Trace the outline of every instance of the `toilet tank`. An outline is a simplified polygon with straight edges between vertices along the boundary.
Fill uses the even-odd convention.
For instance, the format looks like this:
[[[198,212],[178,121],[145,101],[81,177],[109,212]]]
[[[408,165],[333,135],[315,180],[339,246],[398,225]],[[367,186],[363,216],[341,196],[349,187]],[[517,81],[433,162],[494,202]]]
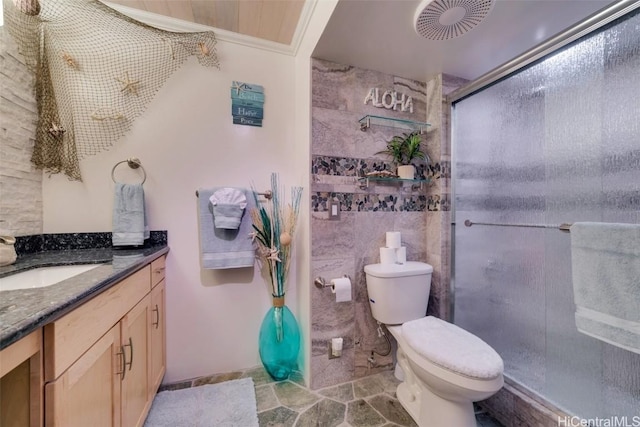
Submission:
[[[426,313],[433,269],[431,265],[420,262],[407,262],[403,264],[372,264],[364,266],[369,301],[373,317],[380,322],[388,325],[399,324],[424,317]]]

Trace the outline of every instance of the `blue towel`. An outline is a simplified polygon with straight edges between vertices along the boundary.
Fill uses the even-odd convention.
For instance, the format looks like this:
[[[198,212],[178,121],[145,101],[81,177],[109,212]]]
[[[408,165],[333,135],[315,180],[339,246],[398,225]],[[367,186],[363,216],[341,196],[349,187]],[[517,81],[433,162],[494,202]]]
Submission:
[[[215,227],[214,222],[213,208],[209,199],[218,188],[211,189],[198,189],[198,202],[200,229],[200,244],[202,265],[203,269],[225,269],[230,268],[253,267],[255,260],[255,251],[250,234],[253,230],[252,225],[251,210],[255,208],[254,198],[244,189],[247,204],[238,229],[223,229]]]
[[[116,183],[115,187],[113,219],[112,242],[113,246],[139,246],[144,244],[144,240],[148,238],[150,234],[146,219],[144,196],[144,192],[141,184],[128,184]]]
[[[578,331],[613,345],[640,354],[640,225],[628,224],[576,222],[570,227],[573,284],[576,309],[575,318]]]

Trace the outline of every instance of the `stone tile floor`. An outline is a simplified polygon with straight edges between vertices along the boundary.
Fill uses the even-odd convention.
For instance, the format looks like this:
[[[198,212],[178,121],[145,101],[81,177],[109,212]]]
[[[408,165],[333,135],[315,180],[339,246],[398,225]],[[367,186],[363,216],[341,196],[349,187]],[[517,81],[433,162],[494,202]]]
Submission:
[[[260,427],[374,427],[417,426],[396,398],[395,390],[399,382],[393,375],[393,371],[388,371],[318,390],[311,390],[305,387],[301,376],[295,375],[284,381],[274,381],[261,366],[249,370],[213,375],[161,386],[160,391],[179,389],[217,383],[235,379],[251,377],[255,387],[258,416]],[[502,427],[502,425],[487,414],[476,413],[477,427]]]

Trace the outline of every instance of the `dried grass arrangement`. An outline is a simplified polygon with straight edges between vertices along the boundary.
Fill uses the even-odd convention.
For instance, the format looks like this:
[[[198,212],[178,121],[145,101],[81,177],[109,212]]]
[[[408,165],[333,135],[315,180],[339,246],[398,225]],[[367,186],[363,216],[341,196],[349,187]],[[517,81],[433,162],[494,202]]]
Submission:
[[[262,275],[270,283],[273,297],[284,297],[286,290],[286,281],[291,261],[293,240],[296,227],[302,193],[302,187],[291,187],[291,204],[285,204],[283,190],[280,186],[278,175],[272,172],[271,183],[272,199],[262,204],[258,199],[258,194],[254,188],[253,192],[257,208],[251,211],[254,232],[252,237],[257,246],[257,254]]]

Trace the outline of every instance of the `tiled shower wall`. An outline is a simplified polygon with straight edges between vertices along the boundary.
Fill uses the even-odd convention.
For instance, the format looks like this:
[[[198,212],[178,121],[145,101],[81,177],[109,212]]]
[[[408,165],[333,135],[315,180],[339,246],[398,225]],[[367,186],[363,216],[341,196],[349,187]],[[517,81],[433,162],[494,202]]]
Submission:
[[[429,313],[446,318],[448,314],[448,286],[448,273],[443,273],[443,265],[448,268],[448,242],[450,162],[448,144],[443,144],[443,84],[440,75],[427,83],[320,60],[314,60],[312,79],[312,140],[311,178],[312,208],[311,231],[313,276],[330,279],[350,275],[352,282],[352,301],[336,303],[330,289],[312,289],[311,308],[312,338],[311,387],[315,389],[375,373],[392,367],[395,350],[384,357],[371,352],[386,353],[386,340],[378,335],[376,322],[371,316],[364,273],[364,265],[379,262],[379,248],[385,245],[385,231],[401,231],[408,260],[427,262],[434,266]],[[408,131],[374,125],[366,131],[361,131],[358,120],[367,114],[427,122],[432,124],[423,138],[423,144],[432,164],[418,167],[418,173],[431,179],[431,183],[415,190],[408,184],[376,184],[363,189],[359,187],[357,178],[373,170],[395,170],[395,166],[383,155],[378,154],[392,137]],[[414,113],[389,110],[363,103],[371,87],[395,91],[413,97]],[[336,337],[344,337],[344,349],[341,358],[328,359],[329,342]],[[327,202],[330,198],[340,201],[340,219],[328,220]]]

